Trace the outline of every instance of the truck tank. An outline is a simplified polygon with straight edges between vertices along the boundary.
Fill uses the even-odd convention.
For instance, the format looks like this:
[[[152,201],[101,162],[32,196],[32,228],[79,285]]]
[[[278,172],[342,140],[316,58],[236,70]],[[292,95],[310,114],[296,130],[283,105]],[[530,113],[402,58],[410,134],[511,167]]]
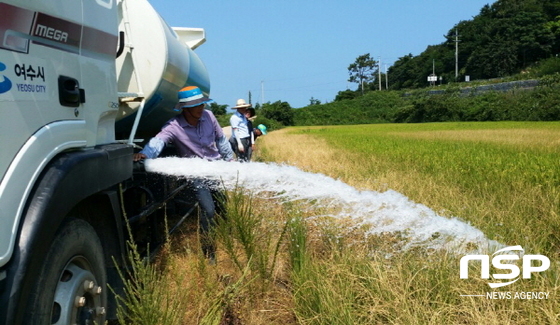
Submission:
[[[146,0],[136,0],[133,5],[126,6],[127,2],[122,3],[119,29],[120,33],[120,46],[117,59],[117,73],[120,102],[115,129],[117,138],[128,138],[131,132],[138,137],[152,137],[166,121],[178,113],[174,108],[177,101],[177,91],[186,86],[197,86],[208,96],[210,88],[209,76],[203,63],[193,50],[205,41],[204,29],[171,28]],[[141,114],[137,129],[134,125],[137,114]]]

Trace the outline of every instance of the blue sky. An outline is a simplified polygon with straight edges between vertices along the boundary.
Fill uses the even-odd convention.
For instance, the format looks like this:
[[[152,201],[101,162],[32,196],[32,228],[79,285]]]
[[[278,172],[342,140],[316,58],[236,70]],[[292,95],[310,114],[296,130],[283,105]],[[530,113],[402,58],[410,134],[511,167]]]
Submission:
[[[207,41],[195,50],[205,64],[210,74],[211,96],[217,103],[233,106],[238,98],[248,99],[250,91],[253,104],[263,102],[287,101],[294,109],[308,105],[312,97],[324,103],[333,101],[339,90],[356,89],[357,84],[348,82],[348,66],[360,55],[368,53],[381,62],[382,72],[400,57],[408,54],[419,55],[427,46],[443,43],[445,34],[461,20],[471,20],[485,4],[493,4],[495,0],[348,0],[344,1],[324,0],[206,0],[197,2],[184,0],[148,0],[171,26],[205,28]]]

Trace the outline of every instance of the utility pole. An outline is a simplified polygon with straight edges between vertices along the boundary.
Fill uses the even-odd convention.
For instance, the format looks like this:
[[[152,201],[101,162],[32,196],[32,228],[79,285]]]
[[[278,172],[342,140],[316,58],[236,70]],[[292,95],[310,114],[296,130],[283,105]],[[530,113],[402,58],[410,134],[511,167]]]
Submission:
[[[456,27],[455,42],[455,81],[457,81],[458,77],[458,45],[459,41],[458,36],[458,30]]]
[[[381,92],[381,59],[379,55],[378,60],[379,58],[378,63],[378,77],[379,89]]]
[[[385,85],[387,91],[388,89],[388,75],[387,64],[385,64]]]
[[[435,59],[433,59],[433,71],[431,75],[429,76],[428,77],[428,81],[429,81],[431,86],[434,86],[436,81],[437,81],[437,76],[435,74]]]

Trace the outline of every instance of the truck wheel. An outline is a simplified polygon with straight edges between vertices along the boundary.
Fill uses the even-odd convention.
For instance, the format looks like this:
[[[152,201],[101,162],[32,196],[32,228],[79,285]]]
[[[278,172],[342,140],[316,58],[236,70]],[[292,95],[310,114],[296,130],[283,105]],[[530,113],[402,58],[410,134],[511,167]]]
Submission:
[[[87,222],[77,219],[71,219],[63,225],[56,235],[50,248],[29,299],[27,324],[104,324],[107,299],[106,284],[107,280],[102,246],[96,232]]]

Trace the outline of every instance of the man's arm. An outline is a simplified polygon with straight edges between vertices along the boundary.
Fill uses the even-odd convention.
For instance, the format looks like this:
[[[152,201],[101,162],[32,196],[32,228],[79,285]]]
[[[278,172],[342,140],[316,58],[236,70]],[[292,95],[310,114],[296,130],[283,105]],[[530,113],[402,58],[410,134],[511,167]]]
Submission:
[[[230,144],[222,129],[213,113],[211,111],[207,111],[214,129],[215,141],[217,149],[223,160],[229,161],[233,160],[233,152]],[[232,120],[230,117],[230,124],[232,124]]]
[[[240,137],[236,136],[235,137],[238,147],[239,152],[244,152],[244,147],[241,141]],[[237,129],[232,129],[232,133],[235,134],[235,132],[236,131],[233,131]]]
[[[222,136],[217,138],[216,140],[216,144],[219,152],[223,159],[224,160],[229,161],[233,160],[233,152],[230,144],[226,136],[222,134]]]
[[[150,139],[150,140],[145,146],[139,153],[134,154],[133,160],[136,161],[147,158],[156,158],[161,152],[165,146],[165,142],[161,139],[157,137],[154,137]]]

